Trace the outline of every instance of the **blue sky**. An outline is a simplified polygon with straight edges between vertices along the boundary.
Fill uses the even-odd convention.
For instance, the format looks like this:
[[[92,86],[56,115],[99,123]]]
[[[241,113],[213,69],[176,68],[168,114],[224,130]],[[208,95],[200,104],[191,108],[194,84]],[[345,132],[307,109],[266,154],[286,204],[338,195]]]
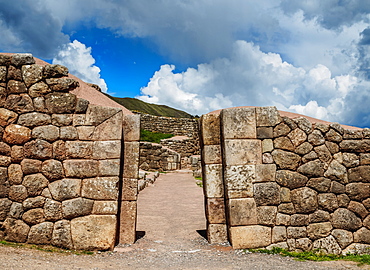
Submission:
[[[67,66],[71,73],[88,82],[95,83],[110,94],[121,97],[135,97],[148,102],[167,105],[198,115],[222,108],[247,105],[262,106],[275,106],[279,109],[299,113],[326,120],[364,127],[370,127],[370,46],[370,0],[312,0],[308,1],[284,0],[119,0],[20,0],[14,1],[0,0],[0,52],[30,52],[36,57]]]

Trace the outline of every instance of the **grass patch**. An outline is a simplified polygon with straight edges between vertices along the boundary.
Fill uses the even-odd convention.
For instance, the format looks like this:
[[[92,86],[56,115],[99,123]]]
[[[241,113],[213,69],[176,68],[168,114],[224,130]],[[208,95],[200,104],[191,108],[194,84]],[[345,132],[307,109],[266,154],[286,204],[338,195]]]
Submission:
[[[326,254],[318,250],[299,252],[288,251],[281,248],[275,247],[270,250],[264,249],[248,249],[249,252],[256,253],[272,254],[276,254],[287,257],[292,257],[300,261],[304,261],[308,260],[313,261],[327,261],[344,260],[357,262],[361,265],[366,264],[370,264],[370,255],[365,254],[365,255],[350,254],[344,255]]]
[[[202,177],[194,177],[196,181],[196,185],[200,187],[203,187],[203,184]]]
[[[149,142],[160,143],[161,138],[162,139],[165,139],[170,138],[174,136],[173,134],[169,134],[153,132],[146,130],[141,130],[140,133],[140,141],[145,141]]]
[[[51,246],[45,245],[37,245],[22,243],[17,243],[9,242],[1,239],[0,243],[1,245],[8,246],[16,248],[24,248],[33,249],[45,252],[52,252],[69,254],[80,255],[93,255],[94,253],[93,251],[75,250],[68,250]]]

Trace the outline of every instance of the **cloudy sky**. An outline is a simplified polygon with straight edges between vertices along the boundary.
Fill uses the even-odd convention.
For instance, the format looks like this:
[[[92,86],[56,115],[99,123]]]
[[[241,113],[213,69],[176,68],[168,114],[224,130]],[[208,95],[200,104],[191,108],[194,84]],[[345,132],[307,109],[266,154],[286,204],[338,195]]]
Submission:
[[[0,52],[30,52],[37,57],[67,66],[71,73],[86,81],[98,84],[105,91],[118,97],[136,97],[148,102],[167,105],[198,115],[222,108],[245,105],[262,106],[275,106],[279,109],[296,112],[322,119],[363,127],[370,127],[370,0],[165,0],[0,0]]]

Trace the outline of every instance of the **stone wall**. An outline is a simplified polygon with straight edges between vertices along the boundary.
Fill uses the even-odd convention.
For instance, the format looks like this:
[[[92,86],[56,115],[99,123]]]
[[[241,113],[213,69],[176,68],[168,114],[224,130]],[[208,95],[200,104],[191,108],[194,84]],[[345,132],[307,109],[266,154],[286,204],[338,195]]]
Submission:
[[[137,180],[139,143],[139,118],[134,115],[124,115],[121,109],[94,105],[69,92],[80,85],[77,81],[69,77],[67,68],[59,65],[38,65],[30,54],[0,55],[0,234],[0,238],[8,241],[38,244],[47,244],[70,249],[93,249],[104,250],[113,248],[115,242],[132,243],[135,239]],[[119,239],[116,239],[117,231],[117,223],[120,230]]]
[[[181,162],[181,157],[178,153],[159,144],[152,143],[148,142],[140,142],[140,155],[139,168],[146,171],[150,170],[163,171],[167,171],[180,169],[181,167],[180,160]]]
[[[273,106],[263,108],[234,108],[222,110],[220,114],[208,114],[201,117],[203,182],[206,199],[207,229],[209,242],[216,243],[230,241],[234,248],[270,248],[276,246],[291,250],[304,251],[315,249],[320,249],[325,252],[337,254],[352,252],[366,252],[370,246],[370,163],[370,129],[347,130],[338,124],[313,124],[303,117],[294,119],[282,117]]]
[[[198,120],[194,119],[182,118],[160,117],[147,114],[141,114],[141,129],[148,130],[148,131],[172,134],[176,136],[185,136],[194,138],[198,138],[199,129],[198,126]]]

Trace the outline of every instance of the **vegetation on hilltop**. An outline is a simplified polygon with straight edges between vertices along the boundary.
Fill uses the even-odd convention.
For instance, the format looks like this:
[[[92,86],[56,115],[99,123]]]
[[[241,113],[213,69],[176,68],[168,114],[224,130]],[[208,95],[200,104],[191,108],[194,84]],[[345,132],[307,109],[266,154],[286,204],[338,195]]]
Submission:
[[[159,105],[147,103],[143,101],[133,98],[122,98],[114,97],[107,95],[109,97],[129,110],[148,114],[157,116],[161,116],[179,118],[194,118],[193,116],[183,111],[175,109],[165,105]]]

